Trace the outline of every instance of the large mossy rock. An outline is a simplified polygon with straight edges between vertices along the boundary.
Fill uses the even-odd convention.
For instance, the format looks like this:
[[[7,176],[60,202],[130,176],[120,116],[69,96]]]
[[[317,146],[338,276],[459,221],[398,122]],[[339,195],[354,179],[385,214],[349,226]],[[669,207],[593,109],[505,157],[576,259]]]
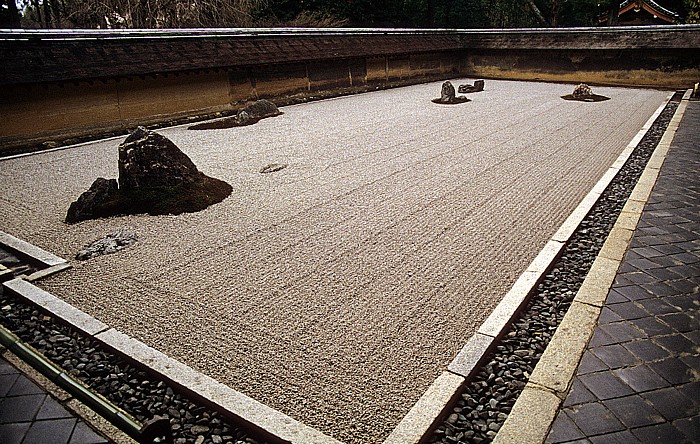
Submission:
[[[159,215],[201,211],[211,205],[220,202],[230,195],[232,188],[228,183],[208,176],[199,171],[189,157],[167,138],[143,127],[138,127],[119,147],[118,180],[98,178],[88,191],[82,194],[70,207],[66,216],[66,223],[74,223],[84,220],[131,214],[144,214]]]

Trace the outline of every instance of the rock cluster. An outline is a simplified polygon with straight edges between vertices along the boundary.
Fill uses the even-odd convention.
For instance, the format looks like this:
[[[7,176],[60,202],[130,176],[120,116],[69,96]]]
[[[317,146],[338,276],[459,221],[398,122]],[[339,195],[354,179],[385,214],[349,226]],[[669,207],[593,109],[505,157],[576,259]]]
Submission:
[[[66,223],[76,223],[84,220],[130,214],[176,214],[199,211],[228,197],[232,190],[230,185],[222,181],[207,176],[198,170],[189,157],[167,138],[143,127],[138,127],[118,148],[118,158],[119,180],[98,178],[86,192],[70,205],[65,219]]]
[[[119,187],[123,190],[134,190],[164,187],[172,187],[199,182],[204,175],[199,171],[189,157],[180,150],[172,141],[157,133],[139,126],[118,148]]]
[[[565,100],[570,100],[588,102],[597,102],[609,100],[609,97],[601,96],[603,95],[594,94],[590,86],[584,83],[580,83],[582,84],[577,85],[571,94],[562,96]]]

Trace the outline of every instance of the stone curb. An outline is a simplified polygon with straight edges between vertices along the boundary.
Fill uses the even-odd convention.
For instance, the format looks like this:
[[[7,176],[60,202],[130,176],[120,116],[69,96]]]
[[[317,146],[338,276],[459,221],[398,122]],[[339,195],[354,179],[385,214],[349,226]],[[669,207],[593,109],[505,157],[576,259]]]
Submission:
[[[200,401],[242,422],[252,429],[270,438],[284,442],[304,444],[342,444],[335,439],[253,399],[132,338],[105,324],[47,292],[26,281],[21,277],[3,283],[5,289],[35,304],[67,324],[131,361],[139,363],[152,373],[156,374]]]
[[[41,270],[37,271],[26,277],[26,280],[33,281],[70,268],[72,266],[64,259],[6,233],[0,231],[0,245],[4,245],[9,249],[28,257],[44,266]]]
[[[670,100],[673,94],[669,94],[666,100],[653,114],[596,184],[564,222],[514,284],[490,315],[471,337],[448,366],[448,371],[462,378],[461,383],[453,385],[454,391],[449,396],[442,391],[438,397],[433,397],[435,390],[434,386],[439,383],[440,376],[399,423],[384,444],[396,444],[395,436],[401,436],[401,444],[417,444],[424,439],[458,394],[462,386],[478,369],[480,364],[520,311],[526,304],[530,296],[551,266],[555,262],[573,234],[620,170]],[[523,410],[528,415],[533,416],[531,405]],[[551,396],[545,396],[539,393],[537,398],[553,400]],[[517,443],[530,442],[526,439],[517,439]],[[537,414],[542,420],[549,415]],[[432,397],[432,402],[426,402],[425,397]],[[436,406],[442,401],[442,409]],[[533,401],[526,398],[523,403]],[[527,392],[524,390],[519,399]],[[501,435],[500,431],[496,438]]]
[[[650,195],[686,107],[688,93],[686,92],[674,115],[597,257],[570,307],[535,368],[525,388],[518,398],[511,412],[493,441],[495,444],[516,443],[526,443],[536,444],[544,442],[555,419],[561,403],[566,396],[572,380],[592,334],[610,288],[625,254],[646,202]]]

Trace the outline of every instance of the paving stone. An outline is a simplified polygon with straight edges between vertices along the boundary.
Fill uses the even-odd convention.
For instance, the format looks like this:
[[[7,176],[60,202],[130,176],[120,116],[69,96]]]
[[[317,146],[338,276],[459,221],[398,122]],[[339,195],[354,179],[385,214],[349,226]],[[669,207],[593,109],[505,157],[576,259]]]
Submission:
[[[630,430],[637,439],[639,443],[680,443],[684,435],[669,423],[662,423],[657,424]]]
[[[700,329],[700,320],[691,317],[684,313],[673,313],[667,315],[659,316],[660,321],[661,320],[676,330],[680,332],[687,332]]]
[[[642,299],[649,299],[655,296],[638,285],[627,285],[622,287],[616,287],[615,290],[630,301],[636,301]]]
[[[624,430],[625,426],[616,418],[614,414],[601,403],[594,402],[592,403],[583,404],[567,409],[567,415],[586,436],[596,435]]]
[[[679,312],[678,308],[666,302],[662,299],[658,298],[653,298],[637,301],[637,304],[644,308],[648,312],[653,315],[662,315]]]
[[[629,301],[629,299],[617,291],[617,289],[611,289],[608,294],[606,301],[605,300],[606,304],[613,304],[618,303],[625,302]]]
[[[650,275],[654,277],[658,281],[670,281],[679,279],[681,276],[665,268],[657,268],[645,271]],[[663,296],[667,294],[667,292],[676,292],[677,290],[660,282],[644,284],[641,286],[646,290],[657,296],[659,295]]]
[[[0,374],[0,397],[4,397],[14,384],[19,377],[19,374]]]
[[[694,330],[696,331],[686,332],[682,334],[687,338],[695,345],[699,347],[700,347],[700,330]]]
[[[36,420],[57,419],[65,418],[69,418],[74,416],[64,408],[61,404],[54,400],[51,396],[47,396],[45,400],[39,410],[36,416]]]
[[[552,426],[551,432],[545,441],[547,443],[559,443],[573,441],[585,438],[585,436],[572,420],[567,415],[565,410],[561,410],[558,414]]]
[[[614,375],[612,372],[604,371],[580,376],[579,378],[590,392],[591,391],[598,399],[602,400],[630,395],[634,392],[630,387]]]
[[[24,438],[31,424],[30,422],[20,422],[22,423],[0,424],[0,441],[4,444],[20,444]]]
[[[669,357],[670,353],[665,349],[656,344],[649,339],[641,339],[643,340],[634,341],[623,344],[624,347],[642,361],[651,361],[663,359]]]
[[[585,351],[578,368],[577,373],[579,375],[587,374],[596,372],[604,370],[608,370],[608,367],[596,356],[589,350]]]
[[[641,318],[649,316],[649,314],[643,309],[634,303],[630,301],[625,303],[615,304],[610,305],[609,308],[621,317],[622,319],[629,320]],[[647,293],[650,297],[652,296]]]
[[[607,324],[621,321],[623,319],[607,307],[603,307],[600,316],[598,320],[599,324]]]
[[[681,294],[691,294],[695,292],[697,287],[695,284],[686,280],[680,280],[676,281],[669,281],[668,284],[678,291]],[[688,267],[673,267],[669,269],[676,273],[686,277],[691,274],[696,275],[698,273],[692,270],[688,270]]]
[[[674,306],[679,308],[681,310],[696,309],[700,307],[700,295],[690,294],[684,295],[672,296],[664,298],[666,302]]]
[[[637,272],[627,273],[621,275],[622,277],[635,284],[643,284],[655,282],[656,280],[654,277],[641,271]],[[634,266],[637,266],[636,263],[633,263]]]
[[[22,375],[17,378],[17,379],[7,394],[8,397],[22,395],[41,394],[45,392],[33,382],[24,376]]]
[[[567,396],[562,405],[565,407],[596,401],[597,399],[581,382],[576,376],[572,382],[572,386]]]
[[[99,444],[108,443],[108,441],[106,440],[92,429],[83,421],[78,421],[71,436],[70,440],[70,444]]]
[[[674,385],[690,382],[693,380],[693,371],[678,358],[669,358],[662,361],[653,362],[648,364],[650,368],[670,383]]]
[[[599,328],[596,328],[592,336],[588,346],[590,348],[602,346],[616,343],[615,339]]]
[[[662,378],[648,367],[642,364],[637,366],[624,368],[612,371],[614,374],[634,390],[637,392],[641,392],[668,387],[668,382]]]
[[[675,428],[685,435],[686,439],[691,440],[691,442],[695,442],[700,441],[700,416],[697,415],[692,417],[680,419],[672,423]]]
[[[638,394],[626,397],[613,399],[602,402],[623,424],[629,428],[639,427],[654,424],[658,424],[664,422],[665,418],[648,404]]]
[[[644,333],[635,327],[630,322],[623,321],[600,326],[600,328],[608,334],[611,338],[615,339],[617,343],[627,342],[644,337]]]
[[[592,444],[629,444],[638,440],[629,430],[622,430],[622,431],[596,436],[590,437],[589,440]]]
[[[6,423],[30,421],[32,420],[41,406],[44,400],[47,395],[43,394],[34,394],[32,395],[26,395],[10,397],[6,397],[0,400],[0,423]]]
[[[673,354],[692,353],[696,351],[695,345],[683,335],[678,333],[673,335],[653,337],[653,341]]]
[[[610,368],[614,369],[634,364],[639,362],[638,358],[625,349],[621,344],[613,344],[591,349],[592,352],[606,365]]]
[[[10,374],[19,375],[19,373],[17,369],[4,359],[0,359],[0,375],[5,375]]]
[[[698,414],[698,407],[694,402],[674,387],[668,387],[643,393],[640,395],[645,399],[665,418],[670,421],[680,418],[687,417],[693,414]]]
[[[653,247],[644,247],[640,248],[635,248],[631,251],[633,251],[641,256],[645,258],[650,258],[664,255],[664,253]]]
[[[50,437],[52,444],[61,444],[68,443],[74,428],[77,421],[74,417],[67,419],[62,419],[39,421],[34,421],[26,434],[25,438],[25,442],[31,442],[40,443],[48,437]]]
[[[630,322],[636,327],[642,331],[647,334],[648,337],[652,337],[662,335],[666,335],[675,333],[677,332],[666,324],[660,321],[654,317],[647,317],[633,320]]]

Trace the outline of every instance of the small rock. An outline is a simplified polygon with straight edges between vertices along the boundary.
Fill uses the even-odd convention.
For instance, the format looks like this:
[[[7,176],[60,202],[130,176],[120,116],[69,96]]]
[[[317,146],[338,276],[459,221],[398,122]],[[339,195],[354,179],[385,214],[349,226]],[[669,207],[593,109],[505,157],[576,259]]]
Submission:
[[[289,164],[277,163],[271,163],[261,168],[260,173],[265,174],[279,171],[287,167],[288,165]]]
[[[196,425],[191,428],[191,432],[198,435],[207,433],[211,429],[207,426],[201,425]]]

